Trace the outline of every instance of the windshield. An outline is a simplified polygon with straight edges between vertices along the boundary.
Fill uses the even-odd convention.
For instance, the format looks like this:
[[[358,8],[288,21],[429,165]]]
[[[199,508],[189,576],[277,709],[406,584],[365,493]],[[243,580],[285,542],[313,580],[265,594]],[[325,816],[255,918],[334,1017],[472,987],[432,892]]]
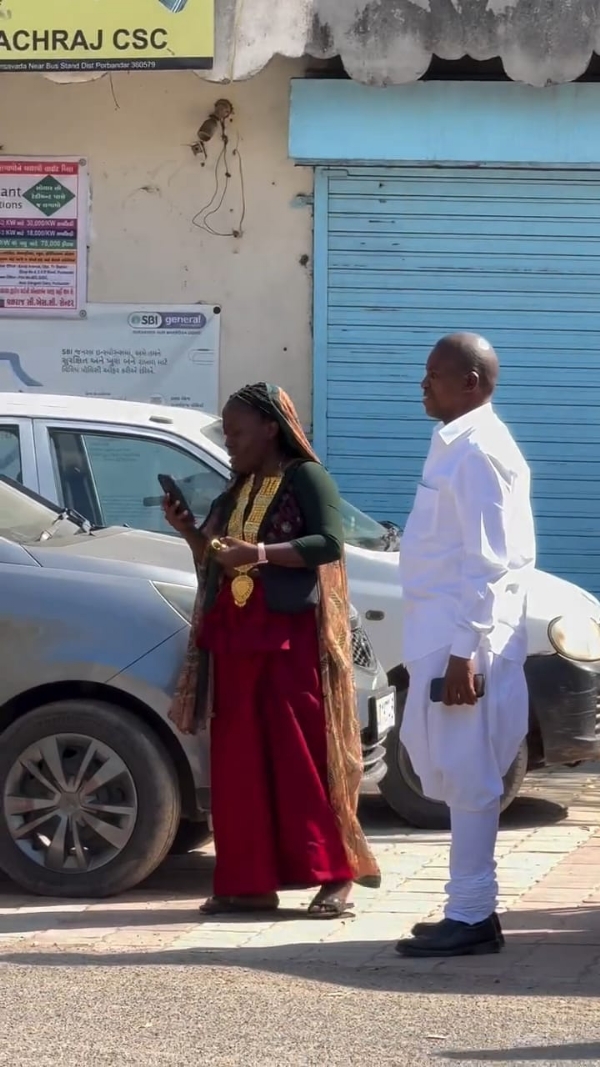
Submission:
[[[342,507],[341,511],[345,543],[360,548],[380,551],[386,551],[397,547],[394,536],[389,529],[342,498]],[[217,420],[202,428],[203,435],[214,444],[226,451],[221,419]]]
[[[52,527],[52,535],[74,535],[81,529],[80,525],[67,518],[61,519],[61,510],[45,503],[43,500],[4,476],[0,476],[0,536],[21,544],[29,544],[40,541]]]

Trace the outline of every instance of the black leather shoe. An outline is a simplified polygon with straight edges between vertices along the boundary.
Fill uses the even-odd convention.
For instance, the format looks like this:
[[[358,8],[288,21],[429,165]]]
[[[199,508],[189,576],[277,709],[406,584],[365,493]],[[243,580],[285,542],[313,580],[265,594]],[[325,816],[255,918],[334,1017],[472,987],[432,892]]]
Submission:
[[[430,937],[436,934],[448,920],[444,919],[437,922],[420,922],[414,925],[411,931],[412,935],[419,938],[426,937]],[[504,945],[505,941],[499,918],[496,912],[491,916],[496,928],[497,935],[502,945]]]
[[[497,928],[492,915],[482,922],[472,925],[446,919],[440,924],[437,930],[427,935],[399,941],[395,950],[404,957],[419,958],[439,958],[497,953],[502,949],[503,943],[498,935]]]

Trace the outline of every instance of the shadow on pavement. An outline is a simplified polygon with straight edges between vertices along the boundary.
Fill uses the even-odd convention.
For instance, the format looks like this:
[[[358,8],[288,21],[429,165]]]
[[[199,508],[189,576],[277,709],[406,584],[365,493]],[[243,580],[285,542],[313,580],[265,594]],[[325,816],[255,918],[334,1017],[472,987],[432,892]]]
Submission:
[[[547,825],[554,825],[566,819],[569,813],[568,805],[537,795],[529,795],[525,792],[517,798],[501,818],[501,829],[533,829]],[[402,840],[417,835],[426,840],[430,832],[413,828],[401,820],[380,796],[370,796],[362,799],[360,807],[361,824],[369,836],[375,841]],[[438,830],[435,840],[435,846],[439,847],[437,839]]]
[[[544,1061],[555,1060],[560,1062],[583,1061],[590,1060],[600,1062],[600,1042],[595,1042],[558,1045],[522,1047],[493,1050],[474,1050],[455,1052],[447,1051],[442,1054],[444,1058],[460,1062],[473,1060],[496,1063],[517,1063],[523,1061]]]
[[[211,894],[215,856],[198,851],[182,856],[169,856],[149,878],[134,889],[120,895],[107,898],[107,902],[122,909],[123,905],[130,904],[134,907],[137,902],[146,906],[146,918],[151,911],[153,902],[187,900],[199,902]],[[102,902],[97,898],[57,898],[27,894],[8,879],[0,881],[0,908],[6,909],[27,907],[38,911],[31,911],[31,918],[39,920],[46,909],[54,908],[53,914],[59,916],[61,904],[64,909],[64,915],[73,917],[76,913],[68,911],[70,907],[97,905]],[[0,933],[7,928],[7,916],[0,915]],[[10,915],[10,921],[14,926],[14,915]]]
[[[553,825],[566,819],[569,813],[568,807],[542,797],[521,795],[513,803],[501,818],[501,829],[524,829],[541,827],[547,825]]]
[[[103,937],[107,930],[112,930],[117,926],[126,931],[142,928],[147,934],[148,928],[173,931],[173,936],[177,936],[177,926],[183,927],[186,934],[191,924],[197,923],[199,929],[203,927],[208,931],[218,923],[226,923],[228,928],[243,928],[251,924],[254,931],[278,923],[294,922],[306,918],[306,909],[281,907],[276,913],[238,915],[205,916],[199,913],[198,904],[194,901],[187,907],[162,907],[153,912],[151,905],[136,909],[134,901],[128,901],[129,907],[121,904],[112,909],[95,905],[96,910],[75,912],[60,909],[58,905],[51,911],[45,911],[43,916],[38,912],[25,912],[8,917],[0,915],[0,937],[5,933],[39,934],[49,930],[55,930],[61,933],[83,929],[87,931],[97,929],[99,938]]]
[[[571,909],[517,910],[506,915],[507,950],[495,956],[446,960],[402,960],[394,951],[394,921],[390,920],[390,939],[366,941],[352,940],[352,924],[313,924],[314,934],[310,941],[281,943],[260,945],[261,932],[249,929],[247,943],[233,948],[211,945],[211,921],[198,926],[197,943],[190,945],[188,931],[181,947],[140,952],[133,943],[127,951],[97,943],[97,951],[78,949],[10,951],[0,955],[0,962],[45,967],[154,967],[158,966],[199,967],[233,967],[262,973],[301,978],[366,991],[516,997],[597,997],[600,993],[600,906]],[[114,910],[98,908],[94,913],[55,913],[56,923],[85,927],[89,938],[89,928],[97,926],[99,939],[103,929],[115,926]],[[160,910],[155,915],[162,928],[182,922],[189,924],[189,911]],[[149,923],[149,908],[132,908],[119,915],[130,924]],[[206,931],[207,945],[201,941]]]

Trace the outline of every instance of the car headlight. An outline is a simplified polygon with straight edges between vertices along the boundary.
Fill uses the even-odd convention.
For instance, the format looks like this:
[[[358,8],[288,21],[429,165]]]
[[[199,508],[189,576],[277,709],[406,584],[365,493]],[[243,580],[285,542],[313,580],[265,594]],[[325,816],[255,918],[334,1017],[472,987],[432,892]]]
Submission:
[[[588,663],[600,661],[600,624],[591,617],[579,616],[563,616],[555,619],[549,624],[548,631],[549,640],[556,652],[568,659]]]
[[[352,632],[356,631],[360,625],[360,617],[359,613],[355,607],[351,603],[349,611],[349,616],[350,628]]]
[[[196,593],[196,587],[158,582],[151,583],[156,590],[179,615],[189,624],[191,624]]]

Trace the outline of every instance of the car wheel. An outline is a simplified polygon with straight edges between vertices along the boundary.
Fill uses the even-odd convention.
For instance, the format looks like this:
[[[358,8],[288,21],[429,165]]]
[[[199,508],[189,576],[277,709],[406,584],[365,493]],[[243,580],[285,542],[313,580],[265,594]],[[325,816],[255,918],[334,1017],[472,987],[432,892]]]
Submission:
[[[182,819],[170,849],[170,855],[184,855],[209,842],[213,836],[207,821],[195,822],[186,819]]]
[[[406,691],[396,693],[399,719],[395,727],[388,735],[385,742],[386,752],[386,773],[379,786],[382,795],[395,813],[410,825],[424,829],[445,830],[450,828],[450,814],[447,805],[431,799],[424,794],[420,780],[413,768],[407,751],[399,737],[402,716],[406,695]],[[526,739],[504,779],[504,792],[501,803],[501,810],[505,811],[518,795],[527,770],[528,754]]]
[[[36,894],[64,897],[103,897],[125,891],[149,876],[168,853],[180,820],[180,795],[176,773],[168,753],[149,726],[128,712],[103,702],[75,700],[53,703],[30,712],[16,721],[1,735],[0,754],[0,868],[22,887]]]

